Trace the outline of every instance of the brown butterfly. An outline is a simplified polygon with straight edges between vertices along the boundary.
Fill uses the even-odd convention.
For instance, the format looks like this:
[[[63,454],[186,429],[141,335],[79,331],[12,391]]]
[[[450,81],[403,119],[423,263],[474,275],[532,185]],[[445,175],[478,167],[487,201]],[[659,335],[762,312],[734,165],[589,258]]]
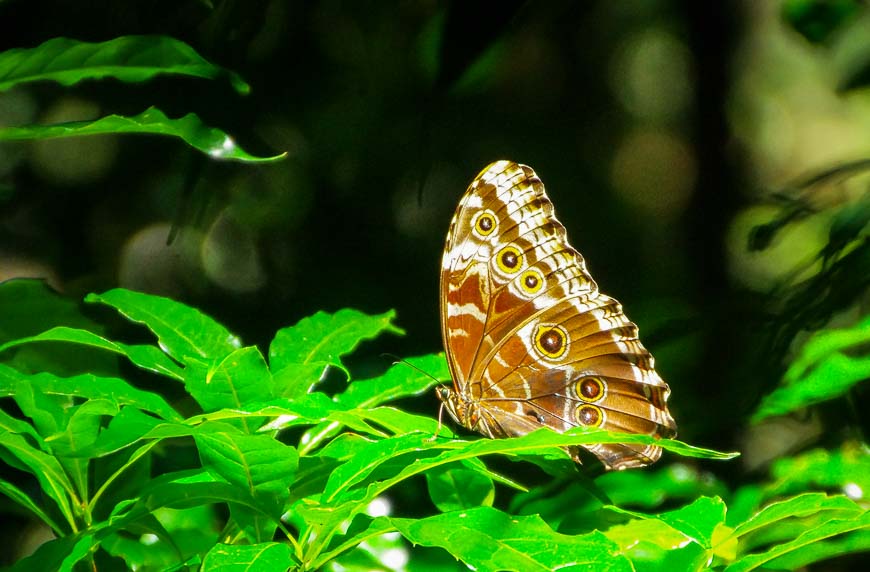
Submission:
[[[486,167],[472,182],[460,202],[448,232],[442,264],[440,287],[442,334],[454,387],[440,387],[437,395],[456,422],[492,438],[524,435],[544,425],[561,432],[575,426],[600,427],[614,431],[672,438],[677,427],[667,408],[668,386],[655,371],[653,358],[638,339],[638,327],[627,319],[618,301],[601,293],[585,267],[584,259],[567,241],[565,228],[556,218],[541,181],[530,167],[500,160]],[[646,466],[660,458],[661,448],[654,445],[596,444],[586,446],[609,470]],[[568,449],[578,463],[578,449]]]

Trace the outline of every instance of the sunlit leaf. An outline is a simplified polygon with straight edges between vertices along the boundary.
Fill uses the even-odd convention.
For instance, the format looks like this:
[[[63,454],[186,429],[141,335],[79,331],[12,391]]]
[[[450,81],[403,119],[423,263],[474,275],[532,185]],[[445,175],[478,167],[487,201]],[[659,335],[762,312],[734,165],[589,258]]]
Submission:
[[[250,154],[237,145],[232,137],[219,129],[204,124],[195,113],[190,113],[177,119],[168,118],[160,109],[152,107],[135,116],[110,115],[94,120],[87,120],[48,125],[35,125],[16,127],[0,127],[0,140],[24,140],[110,134],[147,134],[171,136],[182,140],[192,147],[218,160],[232,160],[252,162],[275,161],[283,158],[284,154],[268,157],[258,157]]]
[[[248,405],[270,400],[273,396],[274,392],[271,374],[259,349],[253,346],[236,350],[224,357],[207,362],[192,358],[186,359],[185,384],[189,392],[206,412],[210,412],[225,408],[245,409]],[[258,427],[249,427],[250,431],[254,430]]]
[[[470,469],[460,463],[455,465],[446,465],[425,473],[427,488],[431,499],[437,508],[443,512],[473,508],[479,506],[491,506],[495,495],[495,491],[492,479],[479,471]]]
[[[757,554],[750,554],[742,557],[736,562],[728,566],[724,571],[729,572],[744,572],[762,567],[776,559],[790,554],[799,550],[803,551],[821,541],[849,532],[870,529],[870,511],[858,511],[853,518],[835,518],[820,525],[809,528],[792,541],[777,544],[767,550]],[[811,562],[817,560],[811,549],[802,553],[802,558],[807,559]],[[824,547],[820,547],[819,558],[824,557]],[[850,551],[851,547],[843,546]]]
[[[295,449],[281,443],[268,435],[247,435],[235,432],[215,430],[217,423],[203,424],[194,435],[203,467],[250,494],[259,506],[254,510],[244,506],[235,505],[230,507],[232,517],[254,543],[270,539],[274,534],[284,503],[289,497],[289,486],[293,482],[298,464],[298,455]]]
[[[129,345],[113,341],[87,330],[59,326],[36,335],[13,340],[0,346],[0,352],[19,345],[37,342],[63,342],[81,345],[112,352],[125,356],[134,364],[144,369],[179,380],[182,379],[181,368],[156,347],[149,345]]]
[[[337,395],[337,400],[345,407],[371,407],[404,397],[414,396],[428,390],[437,383],[450,380],[446,359],[442,353],[412,357],[396,363],[383,375],[374,379],[353,380],[344,392]]]
[[[865,498],[870,492],[870,454],[862,444],[853,441],[844,443],[840,450],[814,449],[793,457],[780,458],[774,461],[770,471],[773,481],[764,488],[764,494],[771,496],[790,494],[816,488],[839,491],[853,498]]]
[[[181,420],[179,413],[158,394],[136,388],[123,379],[102,377],[89,374],[70,377],[61,377],[48,373],[42,373],[30,375],[23,374],[0,364],[0,396],[22,397],[22,387],[31,386],[37,391],[46,394],[92,399],[103,399],[117,404],[118,408],[125,405],[131,405],[169,420]]]
[[[370,316],[352,309],[343,309],[333,314],[319,312],[303,319],[293,326],[279,330],[272,342],[269,351],[269,362],[284,395],[293,396],[308,392],[310,386],[319,380],[325,368],[329,366],[336,367],[344,371],[349,379],[349,375],[340,358],[350,353],[363,341],[387,332],[400,334],[404,332],[391,323],[395,315],[392,311],[379,315]]]
[[[405,538],[414,544],[441,547],[476,570],[515,570],[548,572],[569,567],[573,570],[596,572],[633,570],[632,564],[620,553],[619,547],[599,532],[578,536],[567,536],[554,531],[537,516],[513,516],[489,507],[478,507],[467,511],[448,513],[420,519],[406,519],[392,518],[388,521],[399,530]]]
[[[285,544],[271,542],[249,545],[239,545],[217,544],[205,555],[200,571],[243,572],[270,572],[284,570],[294,566],[291,547]]]
[[[836,536],[829,540],[821,540],[795,548],[789,551],[785,555],[774,558],[767,567],[774,570],[797,570],[802,569],[814,563],[852,553],[863,552],[870,552],[870,530],[865,529],[854,532]]]
[[[675,463],[659,469],[650,469],[643,471],[612,471],[598,477],[595,482],[617,506],[631,505],[641,508],[653,508],[668,500],[681,499],[693,499],[700,495],[721,496],[727,494],[727,488],[711,475],[686,464]]]
[[[199,55],[193,48],[183,42],[164,36],[123,36],[103,42],[92,43],[66,38],[53,38],[34,48],[19,48],[0,52],[0,92],[27,82],[51,80],[67,86],[89,79],[112,78],[127,82],[141,82],[162,74],[172,74],[198,77],[207,79],[228,78],[239,93],[248,93],[251,89],[237,74],[210,63]]]
[[[202,312],[178,302],[163,297],[117,288],[101,294],[89,294],[85,300],[92,303],[99,302],[113,307],[130,320],[144,324],[157,336],[161,348],[182,364],[186,357],[203,358],[223,358],[241,347],[241,341],[224,327]]]
[[[75,495],[73,486],[60,463],[55,457],[35,448],[20,435],[10,433],[5,430],[0,430],[0,458],[6,463],[20,470],[26,471],[34,475],[39,483],[41,491],[55,502],[62,516],[66,519],[67,523],[73,522],[75,512],[73,506]]]
[[[352,380],[345,391],[338,394],[334,397],[338,407],[362,411],[371,410],[372,414],[382,416],[381,421],[388,421],[382,418],[390,414],[386,411],[373,408],[381,404],[404,397],[413,396],[428,390],[441,379],[446,379],[449,375],[444,354],[432,354],[408,358],[392,365],[383,376],[373,379]],[[303,438],[307,449],[312,449],[325,439],[336,435],[341,428],[341,423],[338,416],[332,415],[336,421],[319,425],[309,430]],[[436,430],[431,425],[431,420],[405,418],[402,422],[405,429],[424,430]],[[452,432],[444,426],[441,435],[452,436]],[[400,426],[393,424],[391,428],[398,432],[402,430]],[[394,415],[392,422],[398,421]]]
[[[782,415],[803,407],[838,397],[858,383],[870,378],[870,355],[864,354],[855,355],[851,348],[859,348],[870,342],[870,317],[851,328],[818,332],[804,345],[798,358],[792,363],[784,377],[784,385],[765,397],[752,419],[756,422],[771,416]]]
[[[806,516],[825,511],[831,511],[833,515],[841,516],[845,514],[857,515],[863,512],[855,503],[843,496],[829,496],[823,493],[806,493],[785,500],[773,503],[764,508],[750,519],[735,527],[734,535],[738,537],[745,535],[762,527],[768,526],[789,518]]]
[[[84,315],[78,302],[64,298],[49,288],[44,281],[29,279],[14,279],[0,283],[0,336],[0,343],[29,337],[57,326],[86,329],[99,334],[104,328]],[[51,371],[60,375],[70,375],[83,372],[113,374],[116,361],[113,356],[104,356],[89,355],[73,347],[64,347],[56,345],[32,345],[0,353],[0,361],[13,364],[20,369],[30,371]]]

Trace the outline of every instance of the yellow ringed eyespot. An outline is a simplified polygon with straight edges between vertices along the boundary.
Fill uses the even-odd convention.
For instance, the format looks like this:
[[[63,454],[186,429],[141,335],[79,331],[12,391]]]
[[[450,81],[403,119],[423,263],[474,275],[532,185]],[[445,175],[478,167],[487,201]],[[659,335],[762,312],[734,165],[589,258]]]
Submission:
[[[543,278],[540,273],[540,272],[534,269],[529,269],[524,272],[520,278],[520,286],[523,291],[528,294],[535,294],[542,289],[544,282]]]
[[[568,336],[567,332],[562,326],[554,325],[542,325],[537,327],[534,337],[534,347],[544,356],[553,359],[559,358],[566,352],[568,344]]]
[[[489,210],[485,210],[478,213],[474,218],[472,222],[472,227],[474,231],[478,236],[483,237],[490,235],[497,229],[497,221],[494,214]]]
[[[507,274],[512,274],[516,272],[522,267],[523,257],[522,253],[519,249],[512,245],[508,245],[501,249],[496,255],[496,262],[500,270]]]
[[[581,399],[587,402],[595,402],[600,400],[605,395],[606,389],[606,384],[602,378],[589,376],[582,378],[577,382],[575,387],[578,395]]]
[[[578,423],[587,427],[598,427],[602,425],[604,420],[604,415],[601,409],[595,405],[585,404],[580,404],[575,411],[575,417]]]

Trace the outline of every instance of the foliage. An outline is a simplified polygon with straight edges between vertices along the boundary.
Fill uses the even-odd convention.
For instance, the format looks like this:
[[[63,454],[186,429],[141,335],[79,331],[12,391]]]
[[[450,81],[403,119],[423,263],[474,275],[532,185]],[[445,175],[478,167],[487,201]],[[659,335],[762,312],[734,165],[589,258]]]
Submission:
[[[213,79],[228,78],[239,93],[247,93],[251,88],[236,74],[209,63],[183,42],[171,38],[158,36],[126,36],[99,43],[81,42],[65,38],[53,38],[34,48],[21,48],[0,52],[0,92],[38,81],[53,81],[67,86],[89,80],[112,78],[126,82],[140,82],[165,74]],[[179,119],[170,119],[158,109],[152,107],[138,115],[130,117],[111,115],[96,120],[50,125],[32,125],[0,128],[0,140],[37,139],[112,133],[140,133],[166,135],[180,138],[193,147],[217,159],[232,159],[244,161],[262,161],[280,159],[283,155],[267,158],[256,157],[239,148],[230,136],[218,129],[205,126],[195,114],[189,114]]]
[[[82,561],[97,565],[111,556],[136,569],[210,569],[241,567],[251,570],[346,568],[390,569],[398,548],[410,571],[424,565],[419,547],[436,547],[478,570],[550,570],[572,565],[582,570],[702,569],[711,564],[730,570],[751,570],[769,564],[792,567],[840,553],[868,549],[870,520],[867,510],[843,495],[810,492],[814,485],[837,488],[838,482],[796,482],[788,474],[807,474],[806,463],[836,465],[845,479],[866,473],[867,455],[852,453],[835,459],[793,460],[802,467],[781,467],[779,481],[763,491],[714,489],[685,464],[644,475],[636,472],[612,473],[595,482],[576,480],[576,468],[560,447],[600,441],[648,442],[651,438],[580,430],[560,435],[545,429],[514,440],[459,439],[437,421],[390,406],[389,401],[422,393],[447,374],[443,355],[427,355],[391,365],[381,376],[356,380],[345,362],[361,342],[386,333],[400,334],[390,313],[370,316],[353,310],[318,313],[278,332],[270,345],[269,359],[202,312],[162,297],[118,289],[86,297],[88,303],[109,307],[151,332],[151,343],[126,343],[106,335],[89,320],[58,316],[59,324],[36,333],[9,338],[1,348],[0,393],[4,398],[2,458],[17,477],[2,482],[2,492],[58,535],[12,569],[72,569]],[[493,454],[536,464],[571,485],[550,492],[507,479],[481,460]],[[105,371],[81,371],[64,377],[51,371],[57,364],[41,349],[72,345],[87,354],[112,353],[134,366],[106,363]],[[375,505],[413,489],[417,475],[425,475],[428,495],[437,513],[420,516],[372,512]],[[0,297],[10,291],[26,300],[33,316],[60,306],[58,299],[36,281],[13,281],[0,285]],[[676,455],[722,459],[733,457],[665,439],[658,444]],[[2,332],[33,332],[23,313],[2,323]],[[347,384],[330,396],[322,390],[321,381],[338,372]],[[661,512],[638,512],[625,506],[663,506],[687,503]],[[642,498],[653,489],[638,482],[660,482],[660,497],[651,502]],[[494,501],[503,494],[515,497],[512,509],[499,508]],[[166,400],[177,383],[187,398]],[[166,463],[166,457],[183,458],[191,451],[192,463]],[[27,476],[39,484],[39,494],[24,484]],[[740,505],[741,515],[729,511],[728,498]],[[585,501],[567,503],[565,494]]]

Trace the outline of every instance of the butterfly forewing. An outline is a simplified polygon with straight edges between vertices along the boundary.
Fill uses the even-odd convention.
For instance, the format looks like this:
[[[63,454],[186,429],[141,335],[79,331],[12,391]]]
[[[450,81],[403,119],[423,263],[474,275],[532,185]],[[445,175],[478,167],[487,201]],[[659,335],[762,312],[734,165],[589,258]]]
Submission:
[[[541,182],[531,168],[504,160],[490,165],[475,178],[461,200],[448,233],[441,274],[441,313],[443,337],[454,385],[446,406],[457,421],[490,437],[521,435],[544,425],[560,431],[579,425],[664,437],[674,436],[677,428],[667,409],[668,385],[656,374],[653,358],[638,340],[637,327],[626,317],[619,302],[599,292],[580,254],[568,244],[565,228],[559,223]],[[658,459],[662,450],[655,446],[599,444],[587,447],[608,469],[644,466]]]

